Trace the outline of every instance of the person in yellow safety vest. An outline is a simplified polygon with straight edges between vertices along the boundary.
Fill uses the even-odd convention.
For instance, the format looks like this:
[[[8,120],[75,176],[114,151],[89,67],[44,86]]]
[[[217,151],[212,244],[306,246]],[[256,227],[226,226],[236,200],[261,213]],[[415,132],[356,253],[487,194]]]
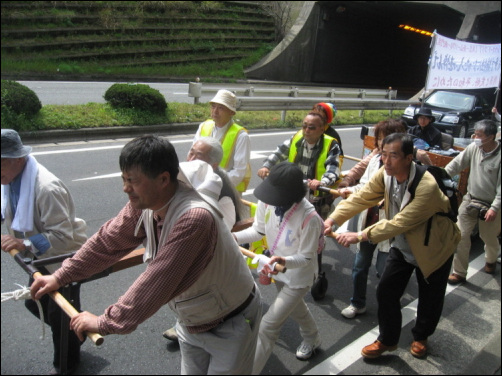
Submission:
[[[220,167],[226,171],[232,183],[241,194],[246,191],[248,185],[251,177],[251,168],[249,163],[251,146],[249,136],[246,129],[233,121],[233,117],[236,112],[237,99],[234,93],[227,90],[219,90],[215,96],[210,102],[211,106],[211,118],[200,124],[193,141],[193,145],[200,137],[213,137],[220,141],[223,149],[223,157],[220,163]]]
[[[331,205],[334,200],[331,194],[318,191],[319,186],[334,187],[340,176],[340,146],[334,138],[324,133],[328,124],[328,119],[324,111],[313,110],[304,118],[302,129],[291,138],[284,141],[264,162],[263,166],[257,173],[260,178],[265,179],[272,166],[286,160],[297,164],[301,169],[310,189],[308,194],[308,198],[315,208],[318,214],[324,219],[329,214]],[[323,278],[322,267],[322,252],[318,254],[319,275]]]
[[[340,147],[337,141],[332,137],[325,134],[324,132],[328,125],[326,115],[324,112],[313,110],[305,118],[303,124],[302,129],[294,135],[291,139],[287,139],[284,143],[278,146],[275,152],[270,155],[264,162],[263,166],[256,174],[263,179],[268,175],[271,167],[280,162],[287,160],[299,165],[310,188],[309,196],[309,200],[316,208],[316,210],[324,219],[328,213],[333,200],[332,195],[317,191],[319,186],[334,187],[340,176]]]
[[[325,123],[325,134],[331,136],[336,140],[339,145],[340,149],[340,169],[342,168],[343,160],[343,154],[344,156],[341,137],[334,127],[330,126],[335,118],[337,111],[336,107],[331,103],[320,102],[316,104],[312,107],[312,111],[316,111],[325,114],[326,118]]]

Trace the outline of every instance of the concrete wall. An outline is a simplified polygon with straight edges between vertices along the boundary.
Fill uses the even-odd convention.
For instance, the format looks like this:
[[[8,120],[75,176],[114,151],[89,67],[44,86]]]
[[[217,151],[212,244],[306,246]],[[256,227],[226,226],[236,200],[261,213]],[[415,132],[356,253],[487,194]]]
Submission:
[[[500,43],[500,2],[484,1],[405,1],[399,2],[323,1],[319,2],[306,2],[296,22],[282,42],[268,55],[257,64],[246,71],[246,77],[263,80],[336,85],[386,88],[390,86],[399,90],[413,93],[423,86],[427,69],[427,62],[430,51],[430,37],[398,29],[398,25],[403,23],[430,31],[436,31],[444,36],[481,43]]]
[[[311,76],[313,61],[313,56],[315,49],[316,27],[319,11],[320,10],[315,1],[305,1],[302,9],[295,23],[282,41],[266,56],[259,62],[246,71],[246,75],[251,78],[257,78],[265,80],[282,81],[309,82],[311,80]]]

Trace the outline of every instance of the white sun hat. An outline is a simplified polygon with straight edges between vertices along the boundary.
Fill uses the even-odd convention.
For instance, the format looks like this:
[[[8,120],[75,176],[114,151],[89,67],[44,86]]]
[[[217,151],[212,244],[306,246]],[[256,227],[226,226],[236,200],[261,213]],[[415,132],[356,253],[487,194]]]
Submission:
[[[224,89],[218,91],[214,98],[209,102],[211,103],[215,103],[220,104],[226,107],[235,113],[236,112],[237,102],[237,98],[234,93]]]
[[[199,160],[194,160],[187,162],[180,162],[179,167],[178,180],[183,182],[196,191],[202,199],[210,205],[217,213],[220,217],[224,217],[219,207],[219,198],[223,184],[221,178],[216,174],[214,172],[211,166],[206,162]]]

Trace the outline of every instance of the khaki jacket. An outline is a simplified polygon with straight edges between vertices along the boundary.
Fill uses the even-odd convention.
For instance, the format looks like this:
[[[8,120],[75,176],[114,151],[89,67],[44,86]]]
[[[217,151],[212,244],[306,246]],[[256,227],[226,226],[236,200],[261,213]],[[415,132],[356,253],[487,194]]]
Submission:
[[[42,165],[39,164],[35,185],[35,194],[34,227],[33,231],[24,233],[25,239],[40,233],[47,239],[50,244],[50,248],[43,254],[36,256],[40,259],[56,256],[76,251],[84,244],[87,239],[86,231],[87,227],[85,221],[76,217],[74,203],[71,195],[65,184]],[[10,203],[6,206],[5,223],[8,233],[15,237],[21,238],[23,236],[11,228],[13,218]],[[60,262],[46,266],[47,270],[52,273],[59,268]]]
[[[376,243],[392,238],[403,232],[421,271],[426,278],[445,263],[454,252],[460,239],[460,232],[456,224],[446,217],[435,214],[439,212],[448,213],[450,205],[449,200],[440,190],[434,178],[430,173],[426,172],[416,189],[415,196],[411,201],[411,193],[407,190],[403,199],[401,211],[390,220],[383,219],[364,230],[371,242]],[[363,210],[375,205],[384,198],[386,218],[389,218],[389,193],[391,185],[391,177],[387,175],[382,167],[361,190],[352,195],[337,206],[335,211],[330,217],[339,225]],[[428,222],[432,216],[432,223],[428,245],[424,244]],[[408,189],[414,178],[416,169],[414,163],[411,165]]]

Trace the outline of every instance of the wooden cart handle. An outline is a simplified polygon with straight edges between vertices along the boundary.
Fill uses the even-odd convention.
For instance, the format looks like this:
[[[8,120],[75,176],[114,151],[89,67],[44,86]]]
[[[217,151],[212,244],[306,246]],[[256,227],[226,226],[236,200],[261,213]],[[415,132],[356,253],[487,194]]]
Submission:
[[[57,291],[53,291],[48,293],[48,294],[59,306],[67,315],[71,318],[79,314],[79,313],[63,295]],[[90,339],[94,343],[99,346],[104,342],[104,338],[98,333],[87,332],[86,334]],[[8,252],[12,257],[16,258],[16,255],[21,256],[19,251],[15,249]],[[38,272],[33,273],[33,277],[35,280],[43,276],[40,272],[36,271]]]

